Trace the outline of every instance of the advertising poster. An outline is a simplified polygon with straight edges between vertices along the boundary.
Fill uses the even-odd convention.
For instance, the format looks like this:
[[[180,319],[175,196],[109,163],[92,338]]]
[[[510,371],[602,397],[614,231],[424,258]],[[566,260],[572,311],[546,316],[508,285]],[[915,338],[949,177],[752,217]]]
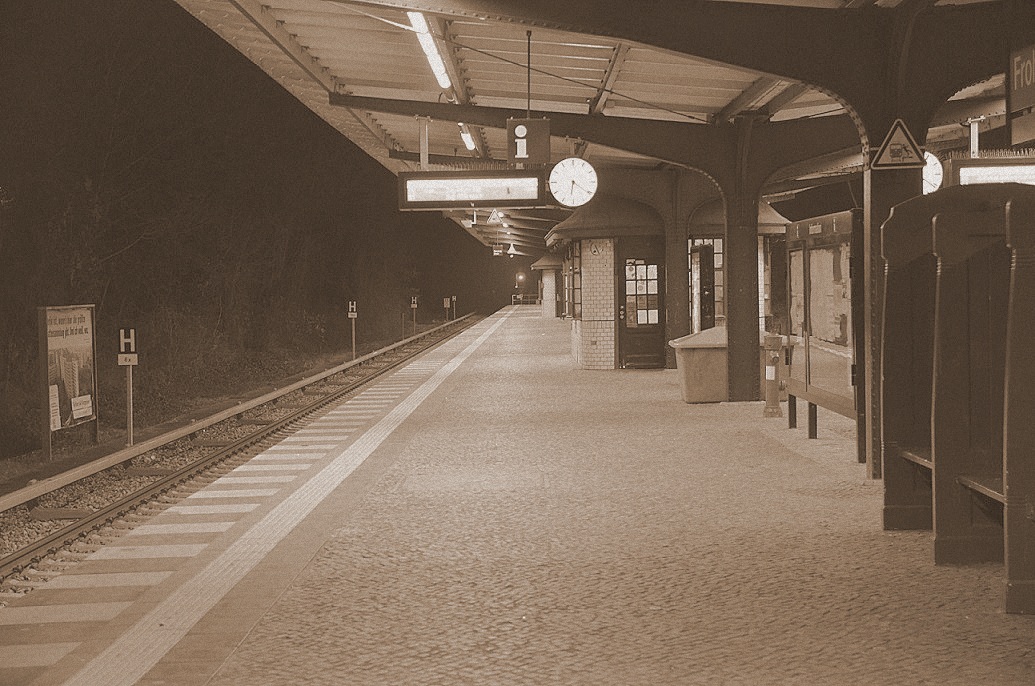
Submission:
[[[45,308],[47,387],[51,431],[67,428],[96,419],[95,388],[94,308],[90,306],[52,307]]]

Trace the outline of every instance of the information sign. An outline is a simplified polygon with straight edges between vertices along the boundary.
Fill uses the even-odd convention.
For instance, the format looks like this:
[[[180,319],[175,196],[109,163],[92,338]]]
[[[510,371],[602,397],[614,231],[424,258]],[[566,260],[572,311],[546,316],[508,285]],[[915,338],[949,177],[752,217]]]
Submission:
[[[512,164],[545,165],[550,163],[550,119],[507,119],[508,150],[508,161]]]
[[[545,207],[550,204],[546,196],[545,173],[541,170],[528,171],[520,170],[492,170],[488,171],[405,172],[399,173],[399,209],[404,210],[441,210],[476,207],[523,208]]]

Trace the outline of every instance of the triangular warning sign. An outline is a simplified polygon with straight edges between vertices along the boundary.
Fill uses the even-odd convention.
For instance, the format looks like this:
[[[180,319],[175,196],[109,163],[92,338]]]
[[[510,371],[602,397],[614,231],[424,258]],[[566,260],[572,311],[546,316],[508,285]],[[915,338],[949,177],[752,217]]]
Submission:
[[[487,221],[488,224],[502,224],[502,219],[500,214],[497,209],[493,209]]]
[[[877,152],[870,167],[876,169],[887,169],[922,168],[925,164],[924,156],[915,140],[901,119],[896,120]]]

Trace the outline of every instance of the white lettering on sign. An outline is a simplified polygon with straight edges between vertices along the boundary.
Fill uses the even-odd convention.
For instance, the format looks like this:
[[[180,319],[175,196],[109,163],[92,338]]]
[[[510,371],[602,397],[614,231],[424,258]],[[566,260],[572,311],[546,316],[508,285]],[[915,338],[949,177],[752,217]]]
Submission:
[[[417,300],[417,296],[412,296],[411,301],[411,308],[415,310],[418,306]]]
[[[1011,53],[1008,74],[1010,90],[1010,107],[1011,113],[1022,113],[1035,106],[1035,46],[1030,46]]]
[[[71,398],[72,418],[79,419],[92,416],[93,412],[92,405],[92,396],[88,395],[85,395]]]
[[[514,131],[515,137],[516,151],[515,158],[520,159],[528,159],[527,142],[526,137],[528,133],[527,127],[523,125],[517,125]]]
[[[136,353],[135,336],[135,329],[131,328],[127,329],[123,329],[119,328],[119,335],[120,339],[119,346],[120,353]]]
[[[348,306],[348,311],[351,312],[357,312],[356,301],[349,301]]]
[[[1035,45],[1030,53],[1015,55],[1013,62],[1013,81],[1012,86],[1014,90],[1030,87],[1035,83]]]

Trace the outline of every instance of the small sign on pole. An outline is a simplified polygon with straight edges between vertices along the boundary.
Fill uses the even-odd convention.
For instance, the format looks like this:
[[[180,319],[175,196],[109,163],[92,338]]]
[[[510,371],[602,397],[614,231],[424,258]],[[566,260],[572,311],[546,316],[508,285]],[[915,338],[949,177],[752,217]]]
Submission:
[[[412,296],[411,299],[411,305],[410,305],[412,313],[413,332],[414,336],[416,334],[417,326],[417,314],[418,300],[417,296]]]
[[[358,316],[356,301],[349,301],[348,306],[348,317],[351,322],[352,346],[352,359],[356,360],[356,320]]]
[[[134,442],[133,435],[133,367],[139,363],[136,349],[135,328],[119,328],[119,344],[118,365],[126,367],[127,411],[127,445],[132,446]]]

